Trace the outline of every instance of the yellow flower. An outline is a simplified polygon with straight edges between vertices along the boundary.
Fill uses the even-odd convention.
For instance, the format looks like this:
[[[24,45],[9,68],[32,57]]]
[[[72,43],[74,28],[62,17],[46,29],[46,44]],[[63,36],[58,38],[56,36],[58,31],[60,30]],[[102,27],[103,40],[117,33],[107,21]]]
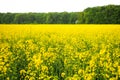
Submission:
[[[92,74],[86,74],[84,78],[86,80],[93,80],[93,76],[94,77]]]
[[[120,66],[118,66],[118,73],[120,76]]]
[[[4,62],[0,62],[0,66],[1,64],[2,66],[6,63]]]
[[[119,63],[116,61],[115,61],[113,65],[115,67],[117,67]]]
[[[48,71],[48,67],[46,66],[42,66],[42,70],[43,72]]]
[[[104,54],[106,50],[107,49],[102,49],[101,51],[100,49],[100,54]]]
[[[108,79],[110,80],[118,80],[114,77],[112,78]]]
[[[83,74],[84,71],[81,69],[79,69],[78,72],[78,74]]]
[[[6,80],[10,80],[9,76],[8,78],[7,76]]]
[[[26,77],[25,75],[25,80],[28,80],[29,78],[28,74]]]
[[[65,77],[65,73],[63,73],[65,72],[61,73],[61,77],[65,78],[63,77]]]
[[[30,79],[28,80],[35,80],[35,78],[34,77],[30,77]]]
[[[109,75],[107,74],[105,74],[106,78],[109,78]]]
[[[64,62],[64,64],[67,64],[67,59],[65,57]]]
[[[35,64],[35,66],[38,70],[39,65],[44,61],[41,59],[41,54],[39,52],[37,55],[36,53],[33,57],[33,60]]]
[[[21,72],[20,73],[21,75],[26,73],[27,72],[23,69],[19,71]]]
[[[6,73],[7,69],[7,67],[3,67],[3,72]]]

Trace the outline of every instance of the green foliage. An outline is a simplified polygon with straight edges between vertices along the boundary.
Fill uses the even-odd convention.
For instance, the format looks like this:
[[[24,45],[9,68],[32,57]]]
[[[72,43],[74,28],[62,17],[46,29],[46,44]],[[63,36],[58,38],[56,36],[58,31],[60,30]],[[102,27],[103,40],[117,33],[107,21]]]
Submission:
[[[75,21],[78,20],[78,13],[76,12],[69,13],[67,12],[63,12],[59,13],[55,12],[50,12],[52,13],[13,13],[15,14],[11,13],[0,13],[0,23],[3,24],[66,24],[70,23],[75,24]]]
[[[113,5],[110,5],[106,6],[98,7],[88,8],[86,9],[82,12],[81,13],[79,19],[79,23],[92,24],[120,24],[120,6],[116,5],[117,6]]]

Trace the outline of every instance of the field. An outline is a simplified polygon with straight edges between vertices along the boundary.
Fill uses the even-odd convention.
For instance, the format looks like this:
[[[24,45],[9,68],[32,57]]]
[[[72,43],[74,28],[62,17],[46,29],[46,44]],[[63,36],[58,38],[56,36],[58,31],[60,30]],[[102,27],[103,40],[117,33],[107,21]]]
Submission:
[[[120,80],[120,25],[0,25],[0,80]]]

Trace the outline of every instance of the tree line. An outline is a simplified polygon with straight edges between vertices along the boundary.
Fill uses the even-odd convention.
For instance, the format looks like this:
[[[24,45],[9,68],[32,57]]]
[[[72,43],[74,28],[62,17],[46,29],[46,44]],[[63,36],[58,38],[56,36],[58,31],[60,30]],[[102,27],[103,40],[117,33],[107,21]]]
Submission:
[[[77,19],[78,21],[78,12],[70,12],[72,13],[64,12],[59,13],[57,12],[51,12],[49,13],[0,13],[0,23],[6,24],[10,24],[8,23],[13,24],[30,24],[28,23],[33,24],[74,24]]]
[[[0,13],[0,24],[120,24],[120,5],[106,5],[108,6],[94,7],[85,9],[83,12],[57,12],[41,13]]]
[[[87,24],[85,23],[90,24],[120,24],[120,5],[109,5],[105,6],[99,7],[88,8],[83,11],[85,12],[81,12],[79,16],[79,23],[83,23]]]

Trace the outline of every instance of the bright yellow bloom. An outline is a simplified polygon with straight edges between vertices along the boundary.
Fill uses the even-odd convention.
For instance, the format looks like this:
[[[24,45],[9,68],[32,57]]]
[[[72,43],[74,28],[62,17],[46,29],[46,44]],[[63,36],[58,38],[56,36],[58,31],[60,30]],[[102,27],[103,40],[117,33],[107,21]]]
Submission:
[[[19,71],[21,72],[20,73],[21,75],[26,73],[27,72],[23,69]]]
[[[114,77],[112,78],[108,79],[110,80],[118,80]]]
[[[118,73],[120,76],[120,66],[118,66]]]
[[[61,77],[65,78],[63,77],[65,77],[65,73],[63,73],[65,72],[61,73]]]
[[[42,66],[42,71],[44,72],[48,71],[48,67],[46,66]]]
[[[78,70],[78,74],[83,74],[84,70],[80,69]]]

